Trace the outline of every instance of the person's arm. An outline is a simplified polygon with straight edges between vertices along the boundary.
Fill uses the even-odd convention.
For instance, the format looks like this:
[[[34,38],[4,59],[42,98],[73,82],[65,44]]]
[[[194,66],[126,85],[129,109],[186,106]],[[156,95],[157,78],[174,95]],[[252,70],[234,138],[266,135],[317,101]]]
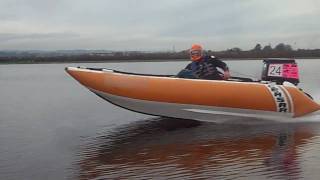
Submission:
[[[176,77],[183,78],[189,78],[193,79],[195,78],[192,71],[192,63],[190,63],[176,75]]]
[[[227,65],[227,64],[220,60],[216,58],[215,57],[215,61],[216,67],[218,67],[222,69],[223,69],[224,72],[223,79],[226,80],[230,78],[230,74],[229,69]]]
[[[230,78],[230,74],[229,70],[225,70],[227,71],[224,71],[224,75],[223,78],[224,80],[228,80]]]
[[[184,68],[187,70],[191,70],[192,68],[191,67],[191,63],[190,63]]]

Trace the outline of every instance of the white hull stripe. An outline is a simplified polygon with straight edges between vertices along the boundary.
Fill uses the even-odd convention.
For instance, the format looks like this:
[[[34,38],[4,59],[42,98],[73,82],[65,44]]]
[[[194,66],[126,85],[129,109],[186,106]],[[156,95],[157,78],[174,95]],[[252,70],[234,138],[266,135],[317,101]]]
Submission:
[[[92,89],[90,90],[107,100],[114,104],[127,109],[134,111],[153,115],[170,117],[188,119],[192,119],[205,121],[209,121],[217,119],[217,115],[228,115],[233,116],[252,117],[270,119],[277,120],[285,118],[291,118],[293,114],[291,113],[283,113],[268,111],[256,110],[235,108],[231,108],[210,106],[171,103],[150,101],[130,98],[126,97],[118,96],[103,92]]]

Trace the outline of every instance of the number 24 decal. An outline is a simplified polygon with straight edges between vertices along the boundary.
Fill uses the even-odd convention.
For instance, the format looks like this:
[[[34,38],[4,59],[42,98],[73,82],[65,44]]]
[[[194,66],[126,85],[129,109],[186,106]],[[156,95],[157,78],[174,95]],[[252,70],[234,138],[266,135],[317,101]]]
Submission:
[[[274,64],[276,65],[271,65],[269,66],[269,70],[268,75],[271,76],[282,76],[282,65],[279,64],[279,65]]]
[[[271,66],[271,70],[270,74],[273,75],[281,75],[281,67],[279,66],[280,67]]]

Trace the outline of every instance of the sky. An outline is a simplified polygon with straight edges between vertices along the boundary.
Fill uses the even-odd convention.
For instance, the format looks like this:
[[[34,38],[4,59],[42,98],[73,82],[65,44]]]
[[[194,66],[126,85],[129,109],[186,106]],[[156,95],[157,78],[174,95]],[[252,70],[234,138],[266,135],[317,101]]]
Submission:
[[[263,46],[269,44],[273,46],[282,43],[291,44],[293,48],[309,48],[313,49],[320,48],[320,0],[160,0],[35,0],[0,0],[0,50],[38,50],[93,49],[116,50],[141,50],[146,51],[181,50],[188,49],[192,43],[199,43],[209,50],[224,50],[229,48],[238,47],[245,50],[252,49],[258,42]]]

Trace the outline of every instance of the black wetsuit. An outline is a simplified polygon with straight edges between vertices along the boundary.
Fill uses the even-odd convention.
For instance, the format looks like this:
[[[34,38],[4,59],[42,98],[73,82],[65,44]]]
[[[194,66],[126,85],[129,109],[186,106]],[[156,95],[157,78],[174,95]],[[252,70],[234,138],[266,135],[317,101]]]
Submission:
[[[219,72],[217,68],[220,68],[227,72],[228,68],[228,67],[225,63],[218,59],[212,56],[204,56],[202,60],[198,61],[194,61],[187,65],[188,66],[177,75],[177,76],[183,78],[203,79],[219,80],[223,80],[223,76],[222,76],[221,72]]]

